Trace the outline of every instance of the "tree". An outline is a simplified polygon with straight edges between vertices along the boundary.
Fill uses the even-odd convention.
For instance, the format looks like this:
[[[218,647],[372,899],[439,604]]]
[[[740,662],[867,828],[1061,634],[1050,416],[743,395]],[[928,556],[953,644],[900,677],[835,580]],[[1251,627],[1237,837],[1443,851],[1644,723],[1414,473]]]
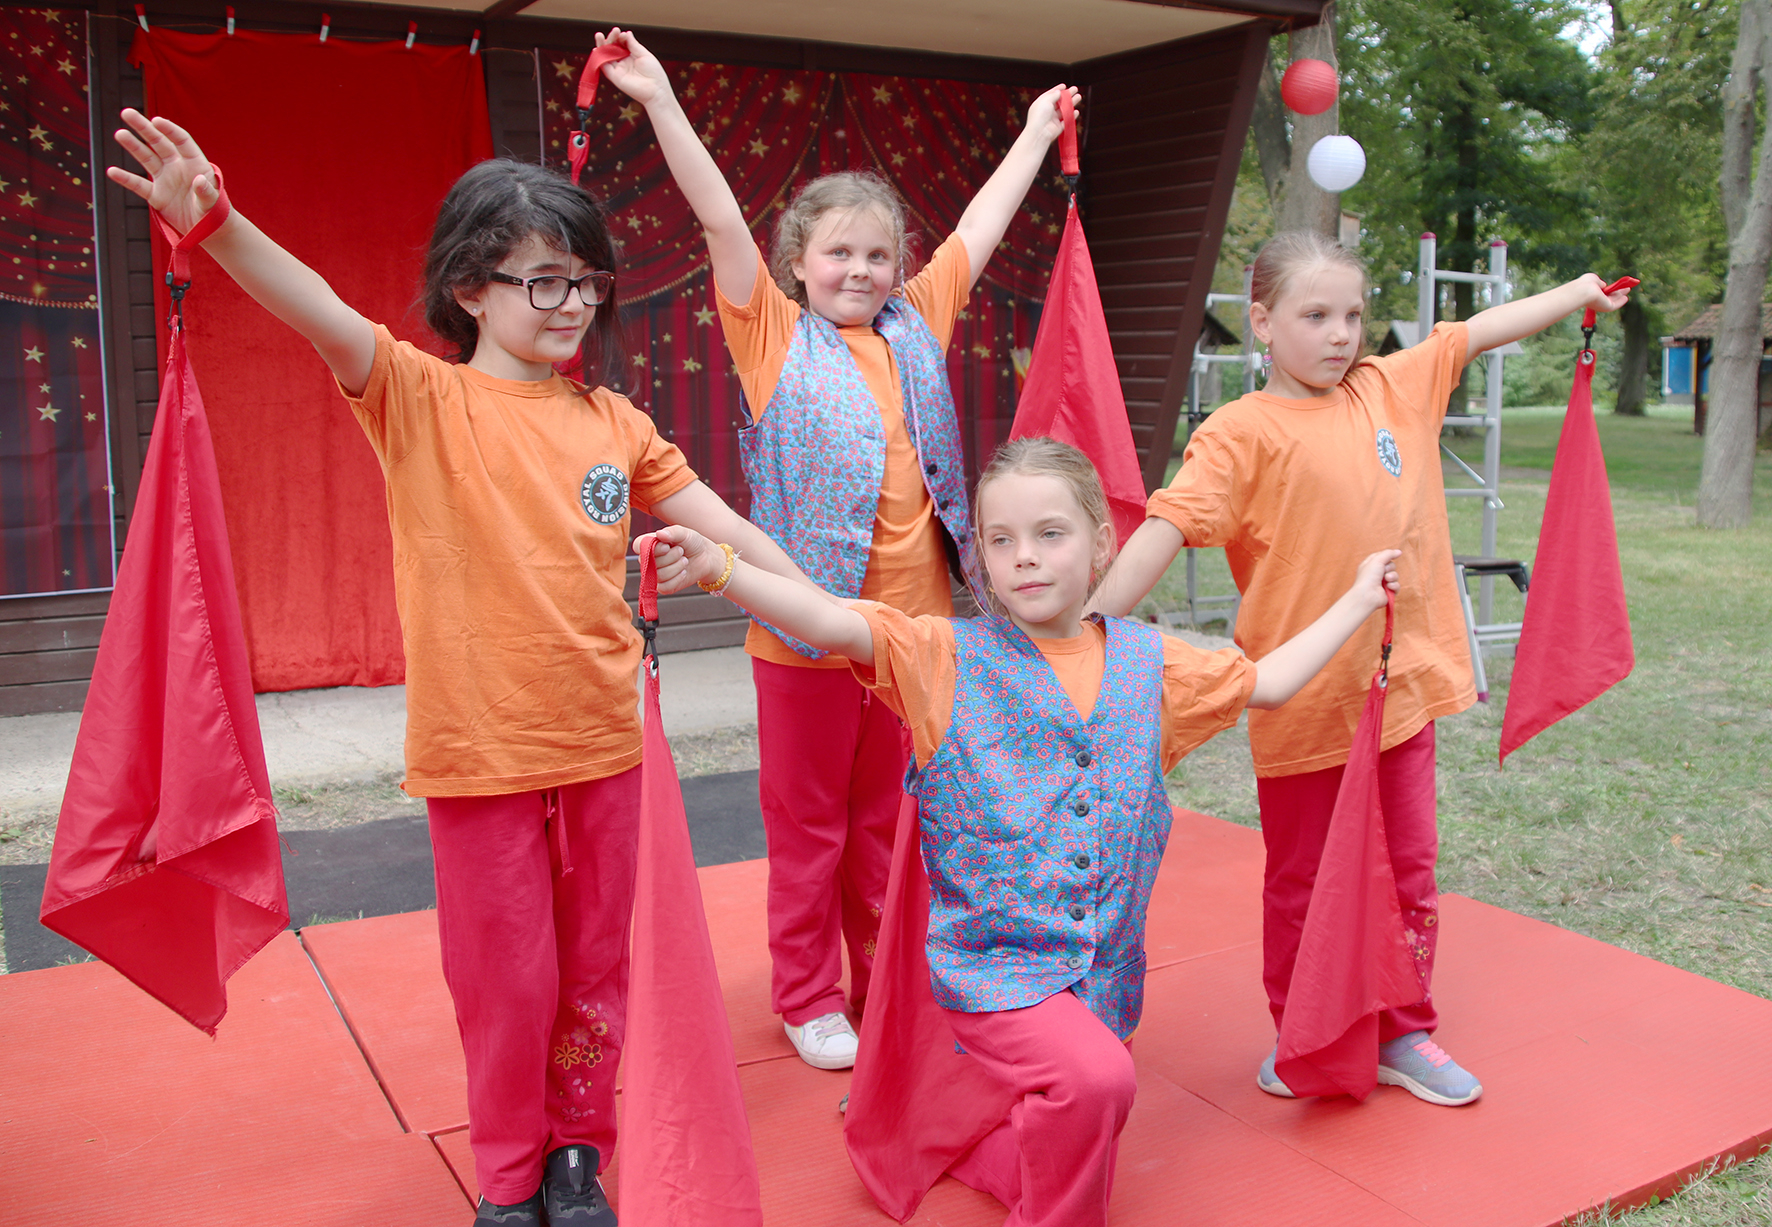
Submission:
[[[1325,192],[1312,181],[1306,167],[1309,152],[1322,137],[1339,132],[1339,101],[1318,115],[1288,114],[1280,92],[1275,50],[1279,39],[1270,40],[1257,97],[1251,130],[1277,231],[1314,230],[1334,239],[1340,233],[1340,194]],[[1335,3],[1325,6],[1318,24],[1289,34],[1289,63],[1301,59],[1316,59],[1338,68]]]
[[[1697,505],[1697,522],[1709,528],[1739,528],[1750,520],[1763,335],[1762,312],[1772,247],[1772,123],[1765,124],[1761,135],[1758,173],[1753,168],[1759,90],[1772,66],[1772,0],[1741,0],[1735,55],[1724,94],[1721,194],[1729,244],[1729,265],[1721,320],[1712,363],[1713,396],[1707,426]]]

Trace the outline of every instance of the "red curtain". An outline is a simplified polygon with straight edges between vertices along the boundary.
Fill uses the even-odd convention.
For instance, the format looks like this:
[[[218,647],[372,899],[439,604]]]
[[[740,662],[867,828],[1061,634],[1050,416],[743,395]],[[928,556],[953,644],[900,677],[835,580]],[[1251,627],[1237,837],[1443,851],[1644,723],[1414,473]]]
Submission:
[[[414,306],[423,254],[438,204],[457,176],[492,152],[481,64],[468,50],[254,33],[196,35],[158,29],[137,36],[130,58],[144,68],[147,100],[153,111],[185,124],[223,172],[231,200],[254,222],[326,278],[347,302],[407,340],[427,340]],[[379,466],[327,371],[307,343],[247,298],[212,261],[194,260],[189,342],[209,407],[254,682],[257,691],[349,684],[380,685],[403,681],[404,665],[393,598],[390,539]],[[156,267],[164,267],[165,248],[156,242]]]
[[[97,281],[89,158],[85,18],[81,10],[8,10],[9,38],[0,39],[0,73],[6,109],[0,125],[0,597],[106,588],[113,582],[112,514],[98,322]]]
[[[713,63],[666,61],[679,98],[729,182],[767,252],[776,216],[797,188],[816,176],[842,170],[873,169],[893,183],[909,206],[914,251],[925,256],[943,241],[1025,124],[1032,89],[934,79],[742,67]],[[738,465],[739,387],[715,317],[705,244],[686,202],[673,183],[642,110],[610,86],[602,87],[593,116],[593,146],[584,181],[608,200],[624,243],[622,296],[626,302],[631,363],[626,391],[684,451],[705,480],[742,511],[749,503]],[[949,371],[972,471],[1008,434],[1018,390],[1013,351],[1031,349],[1064,214],[1065,193],[1055,165],[1034,186],[958,323],[949,352]],[[549,162],[564,165],[567,138],[576,125],[576,88],[584,53],[542,50],[547,151]]]

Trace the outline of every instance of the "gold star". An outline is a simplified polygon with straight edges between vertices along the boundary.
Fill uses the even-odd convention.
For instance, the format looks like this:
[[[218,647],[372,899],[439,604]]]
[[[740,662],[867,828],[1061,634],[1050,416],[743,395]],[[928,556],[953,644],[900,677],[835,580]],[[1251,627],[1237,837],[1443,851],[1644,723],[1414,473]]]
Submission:
[[[74,337],[71,342],[74,348],[82,349],[86,348],[86,340],[82,337]]]
[[[43,351],[33,347],[25,351],[25,357],[27,361],[41,362],[43,355]]]
[[[552,99],[548,99],[545,104],[545,108],[551,112],[558,112],[561,108],[560,103],[556,100]]]
[[[906,161],[905,156],[901,153],[895,153],[890,157],[894,167],[902,167]]]
[[[56,421],[61,410],[53,405],[46,405],[38,410],[40,416],[40,420],[48,420],[52,422]]]
[[[27,190],[19,196],[19,202],[22,207],[27,208],[32,208],[37,202],[39,198]]]
[[[901,124],[908,129],[914,129],[917,121],[914,115],[908,113],[901,116]]]
[[[47,383],[42,383],[39,388],[40,392],[46,394],[51,391],[51,385]]]
[[[574,74],[575,67],[571,62],[564,60],[555,61],[553,65],[557,75],[562,79],[571,80]]]
[[[27,133],[29,139],[43,143],[47,148],[48,142],[48,135],[47,130],[40,125],[34,125]]]
[[[714,310],[705,307],[694,312],[694,315],[698,324],[703,326],[711,324],[715,316]]]
[[[65,577],[71,577],[71,570],[67,569],[63,569],[62,574]]]
[[[97,418],[97,413],[88,411],[84,416],[85,420],[88,422],[95,422]]]
[[[723,75],[716,78],[717,87],[724,88],[728,85],[728,78]]]
[[[798,83],[790,83],[782,92],[783,100],[790,105],[796,104],[803,95]]]
[[[669,344],[672,340],[672,334],[667,332],[662,336],[661,340],[665,343]]]
[[[638,367],[645,365],[647,360],[644,355],[636,354],[631,359],[632,364]]]
[[[758,156],[762,156],[768,152],[769,147],[766,141],[760,138],[752,140],[749,147],[752,153]]]
[[[634,121],[640,112],[639,108],[631,103],[623,106],[619,112],[620,118],[626,121]]]
[[[698,372],[703,368],[702,364],[693,357],[683,359],[683,369],[687,372]]]
[[[875,101],[882,104],[887,103],[891,100],[891,93],[888,87],[881,85],[873,88],[873,93]]]
[[[66,74],[72,74],[75,70],[75,66],[69,59],[65,58],[57,64],[57,70]]]
[[[40,45],[32,45],[29,49],[32,54],[39,55],[43,54],[44,48]]]

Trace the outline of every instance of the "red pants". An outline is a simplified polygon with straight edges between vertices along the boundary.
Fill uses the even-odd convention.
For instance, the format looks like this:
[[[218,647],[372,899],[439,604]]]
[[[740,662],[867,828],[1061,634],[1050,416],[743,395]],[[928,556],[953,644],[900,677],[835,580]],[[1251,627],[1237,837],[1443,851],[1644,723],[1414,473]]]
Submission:
[[[1400,906],[1425,995],[1417,1005],[1380,1013],[1380,1042],[1419,1030],[1434,1031],[1438,1017],[1431,998],[1431,978],[1437,936],[1435,732],[1431,721],[1419,734],[1379,755],[1379,792]],[[1308,906],[1343,771],[1341,766],[1301,774],[1257,779],[1262,831],[1267,853],[1263,898],[1264,982],[1276,1028],[1282,1017]]]
[[[996,1197],[1011,1211],[1003,1227],[1099,1227],[1106,1222],[1119,1140],[1136,1092],[1136,1075],[1129,1049],[1067,989],[1029,1008],[989,1013],[944,1011],[962,1048],[1022,1095],[1006,1120],[952,1167],[951,1174],[962,1183]]]
[[[794,1026],[843,1008],[841,944],[847,942],[851,972],[850,1000],[859,1014],[865,1002],[891,860],[892,846],[907,760],[898,718],[844,670],[816,670],[752,659],[758,710],[759,792],[769,858],[767,909],[772,966],[772,1009]]]
[[[490,1201],[506,1205],[529,1198],[540,1185],[546,1153],[565,1144],[589,1144],[606,1166],[616,1143],[615,1080],[625,1027],[629,932],[635,885],[641,768],[637,767],[611,778],[521,794],[427,799],[434,856],[443,972],[454,1002],[466,1060],[470,1139],[480,1191]]]

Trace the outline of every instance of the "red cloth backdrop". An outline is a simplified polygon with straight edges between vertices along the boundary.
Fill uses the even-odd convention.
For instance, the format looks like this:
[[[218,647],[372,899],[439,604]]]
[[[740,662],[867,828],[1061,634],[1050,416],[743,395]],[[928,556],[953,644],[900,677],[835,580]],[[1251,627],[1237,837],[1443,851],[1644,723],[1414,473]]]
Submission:
[[[189,34],[157,28],[137,36],[130,58],[142,66],[151,109],[184,124],[223,171],[230,198],[246,216],[326,278],[346,301],[405,340],[426,341],[414,304],[425,247],[439,202],[460,173],[492,152],[481,65],[466,49],[318,40],[314,35]],[[204,308],[191,315],[189,341],[210,414],[255,689],[265,691],[344,684],[379,685],[403,681],[404,665],[395,608],[383,481],[377,462],[324,365],[305,341],[252,302],[205,256],[192,263]],[[156,267],[164,267],[165,245],[156,240]]]
[[[98,320],[97,280],[89,158],[85,17],[81,10],[8,9],[9,36],[0,40],[0,597],[106,588],[113,583],[112,512]]]
[[[685,111],[724,172],[767,253],[778,213],[797,188],[818,175],[852,169],[874,169],[897,187],[909,209],[914,254],[925,258],[944,240],[1025,124],[1033,89],[935,79],[742,67],[713,63],[665,62]],[[585,183],[607,200],[623,242],[622,299],[626,305],[631,368],[624,389],[686,453],[703,479],[742,510],[749,506],[738,463],[739,386],[718,325],[702,232],[669,174],[642,109],[606,83],[598,90]],[[1065,194],[1054,159],[1033,187],[957,324],[949,354],[949,370],[971,474],[1008,433],[1019,392],[1012,351],[1031,349],[1065,211]],[[584,54],[542,49],[547,159],[564,166],[567,138],[576,126],[576,90]]]

